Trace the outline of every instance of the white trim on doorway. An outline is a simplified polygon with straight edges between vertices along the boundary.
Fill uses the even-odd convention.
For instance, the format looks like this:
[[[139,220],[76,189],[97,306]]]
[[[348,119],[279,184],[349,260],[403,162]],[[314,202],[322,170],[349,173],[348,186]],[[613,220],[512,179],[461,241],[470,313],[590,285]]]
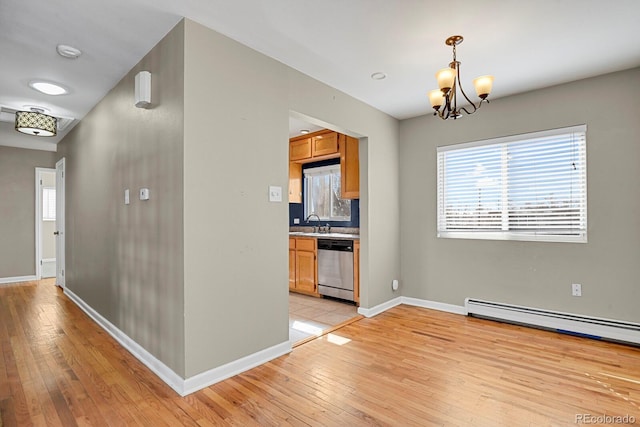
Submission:
[[[65,287],[65,241],[66,237],[65,232],[65,217],[66,219],[65,202],[66,192],[65,187],[66,175],[65,177],[66,162],[64,157],[57,161],[55,170],[56,174],[56,285],[64,289]]]
[[[36,272],[34,280],[40,280],[42,277],[42,263],[43,259],[42,257],[43,253],[42,246],[43,231],[42,227],[43,207],[43,200],[42,196],[43,186],[42,180],[45,173],[55,174],[57,169],[49,168],[35,167],[35,216],[35,272]]]

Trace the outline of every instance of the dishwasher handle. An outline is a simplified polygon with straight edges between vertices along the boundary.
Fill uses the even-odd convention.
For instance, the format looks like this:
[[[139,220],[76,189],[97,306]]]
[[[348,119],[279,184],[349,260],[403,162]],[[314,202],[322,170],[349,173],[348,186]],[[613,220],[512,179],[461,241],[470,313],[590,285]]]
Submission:
[[[318,239],[318,250],[327,250],[345,252],[353,252],[353,240],[331,239]]]

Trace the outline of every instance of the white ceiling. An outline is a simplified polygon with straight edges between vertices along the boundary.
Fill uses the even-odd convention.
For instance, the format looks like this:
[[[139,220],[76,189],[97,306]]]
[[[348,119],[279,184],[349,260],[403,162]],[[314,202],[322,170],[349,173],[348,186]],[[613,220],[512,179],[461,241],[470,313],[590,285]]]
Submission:
[[[435,87],[434,73],[451,62],[451,49],[443,43],[449,35],[462,34],[466,40],[458,48],[463,86],[472,94],[471,80],[478,75],[494,74],[495,82],[491,99],[601,74],[640,66],[640,0],[482,0],[460,0],[452,2],[423,0],[123,0],[96,1],[74,0],[0,1],[0,106],[21,110],[26,105],[37,105],[50,109],[52,115],[80,120],[183,16],[207,26],[400,119],[426,114],[431,110],[425,93]],[[67,133],[62,131],[56,138],[41,138],[19,134],[10,123],[0,122],[0,145],[50,149]],[[62,84],[70,90],[69,94],[57,97],[43,95],[29,88],[28,82],[34,79],[44,79]],[[70,60],[57,56],[55,49],[59,43],[75,46],[84,52],[78,60]],[[389,76],[380,82],[369,78],[373,72],[384,72]],[[611,94],[610,106],[615,104],[615,94]],[[303,125],[294,119],[291,126]]]

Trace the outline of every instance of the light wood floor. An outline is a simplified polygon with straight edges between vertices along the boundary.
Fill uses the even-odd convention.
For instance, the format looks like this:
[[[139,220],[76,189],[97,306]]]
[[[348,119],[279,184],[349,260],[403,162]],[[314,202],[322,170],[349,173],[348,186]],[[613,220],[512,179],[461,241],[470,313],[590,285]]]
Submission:
[[[78,425],[112,426],[311,425],[346,426],[369,425],[414,426],[559,426],[576,425],[576,414],[632,416],[640,424],[640,348],[607,343],[406,306],[398,306],[372,319],[363,319],[300,346],[290,354],[181,399],[88,318],[52,284],[0,285],[0,407],[5,427],[37,425],[71,426]]]

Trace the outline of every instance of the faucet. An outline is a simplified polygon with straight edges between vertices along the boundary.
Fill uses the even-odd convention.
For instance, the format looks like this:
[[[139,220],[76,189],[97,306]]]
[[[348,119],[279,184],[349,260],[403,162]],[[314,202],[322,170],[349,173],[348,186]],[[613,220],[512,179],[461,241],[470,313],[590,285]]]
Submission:
[[[310,216],[309,214],[305,220],[306,223],[308,224],[311,217],[315,217],[317,220],[317,224],[319,224],[321,220],[320,221],[320,217],[316,214],[311,212]],[[313,231],[314,233],[319,231],[319,229],[318,225],[314,226],[313,227]]]

